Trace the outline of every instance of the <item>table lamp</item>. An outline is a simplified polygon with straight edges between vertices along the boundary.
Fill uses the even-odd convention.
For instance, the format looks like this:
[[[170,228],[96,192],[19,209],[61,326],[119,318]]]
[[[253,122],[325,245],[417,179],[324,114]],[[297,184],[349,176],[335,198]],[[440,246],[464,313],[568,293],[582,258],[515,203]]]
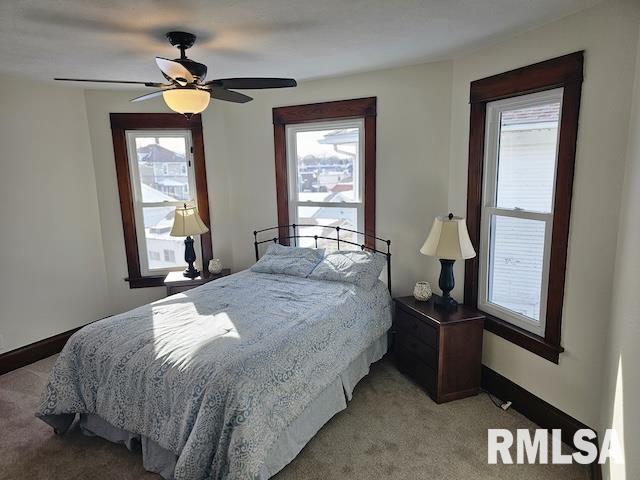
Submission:
[[[435,218],[429,234],[420,251],[422,254],[439,258],[441,265],[441,272],[439,278],[439,286],[442,291],[442,297],[439,303],[453,308],[457,307],[457,302],[450,296],[450,292],[455,286],[453,267],[455,260],[473,258],[476,253],[471,243],[464,218],[456,217],[451,213],[447,216],[439,216]]]
[[[196,254],[193,246],[194,241],[191,235],[199,235],[205,233],[209,230],[200,217],[195,205],[187,205],[186,203],[181,207],[176,207],[174,221],[170,236],[182,237],[186,236],[185,241],[185,260],[188,265],[187,269],[182,273],[186,277],[193,278],[197,277],[200,273],[193,264],[196,259]]]

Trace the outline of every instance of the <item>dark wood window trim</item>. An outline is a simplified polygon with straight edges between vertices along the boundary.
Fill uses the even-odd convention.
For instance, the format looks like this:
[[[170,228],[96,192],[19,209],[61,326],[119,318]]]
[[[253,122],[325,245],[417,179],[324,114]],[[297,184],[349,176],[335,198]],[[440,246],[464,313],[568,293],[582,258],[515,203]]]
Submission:
[[[564,351],[561,345],[561,326],[571,207],[571,202],[583,69],[583,50],[532,65],[472,82],[470,89],[471,112],[470,119],[467,212],[468,230],[475,249],[479,252],[485,133],[486,107],[488,102],[563,87],[562,113],[559,137],[551,247],[551,253],[545,334],[544,338],[487,314],[485,324],[486,329],[554,363],[558,363],[560,353]],[[478,293],[479,257],[465,261],[464,303],[477,308]]]
[[[375,235],[376,146],[376,118],[377,112],[376,97],[355,99],[273,108],[274,139],[277,197],[278,225],[289,225],[289,213],[286,147],[286,137],[285,130],[287,124],[296,124],[352,118],[364,118],[364,162],[365,168],[364,191],[364,232],[369,235]],[[370,247],[374,247],[374,240],[366,237],[365,244]],[[280,232],[281,236],[286,236],[288,232]]]
[[[198,210],[204,223],[210,228],[210,220],[201,116],[195,115],[188,119],[184,115],[167,113],[111,113],[110,117],[117,177],[123,226],[125,246],[128,268],[128,280],[130,288],[135,288],[163,286],[165,275],[159,276],[142,276],[141,272],[137,238],[126,141],[126,131],[130,130],[159,129],[178,129],[191,131],[196,185]],[[211,236],[210,231],[201,235],[202,259],[203,265],[207,265],[212,256]]]

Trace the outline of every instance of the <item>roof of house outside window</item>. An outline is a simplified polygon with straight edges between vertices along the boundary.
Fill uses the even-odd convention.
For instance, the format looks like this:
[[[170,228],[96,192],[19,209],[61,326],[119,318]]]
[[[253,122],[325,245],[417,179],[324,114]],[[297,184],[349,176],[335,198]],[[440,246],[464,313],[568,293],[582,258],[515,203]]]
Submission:
[[[157,163],[185,163],[185,156],[170,150],[158,144],[150,144],[137,149],[138,159],[139,162]]]

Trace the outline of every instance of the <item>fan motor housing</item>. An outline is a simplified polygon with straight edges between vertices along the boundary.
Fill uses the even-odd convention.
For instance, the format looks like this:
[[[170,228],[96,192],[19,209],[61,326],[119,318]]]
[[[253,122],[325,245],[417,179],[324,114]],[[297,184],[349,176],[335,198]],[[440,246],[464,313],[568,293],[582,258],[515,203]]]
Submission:
[[[204,80],[207,74],[207,66],[201,63],[192,60],[187,58],[180,58],[173,60],[178,63],[179,63],[185,67],[192,75],[202,81]]]
[[[195,77],[202,81],[205,79],[207,72],[207,66],[201,63],[192,60],[186,57],[185,51],[193,46],[196,40],[196,35],[188,32],[176,31],[166,32],[166,37],[173,46],[177,47],[180,51],[181,57],[173,60],[178,63],[179,63],[183,66]],[[171,81],[171,78],[163,74],[167,79]]]

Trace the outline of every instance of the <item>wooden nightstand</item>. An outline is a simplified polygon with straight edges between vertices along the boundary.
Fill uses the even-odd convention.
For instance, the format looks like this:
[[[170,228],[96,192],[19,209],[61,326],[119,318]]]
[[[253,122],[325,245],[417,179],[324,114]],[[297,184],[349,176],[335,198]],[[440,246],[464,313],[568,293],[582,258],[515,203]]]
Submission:
[[[170,272],[165,278],[164,283],[167,289],[167,295],[169,296],[178,293],[183,292],[211,281],[226,276],[230,275],[231,271],[227,268],[222,270],[219,274],[213,274],[206,272],[202,272],[200,276],[192,279],[184,276],[182,271],[178,271]]]
[[[395,299],[396,307],[393,332],[394,336],[393,352],[399,369],[410,376],[419,384],[425,388],[435,402],[441,403],[478,394],[480,389],[482,346],[484,315],[476,309],[461,305],[451,312],[434,305],[435,296],[427,302],[416,301],[412,296]]]

